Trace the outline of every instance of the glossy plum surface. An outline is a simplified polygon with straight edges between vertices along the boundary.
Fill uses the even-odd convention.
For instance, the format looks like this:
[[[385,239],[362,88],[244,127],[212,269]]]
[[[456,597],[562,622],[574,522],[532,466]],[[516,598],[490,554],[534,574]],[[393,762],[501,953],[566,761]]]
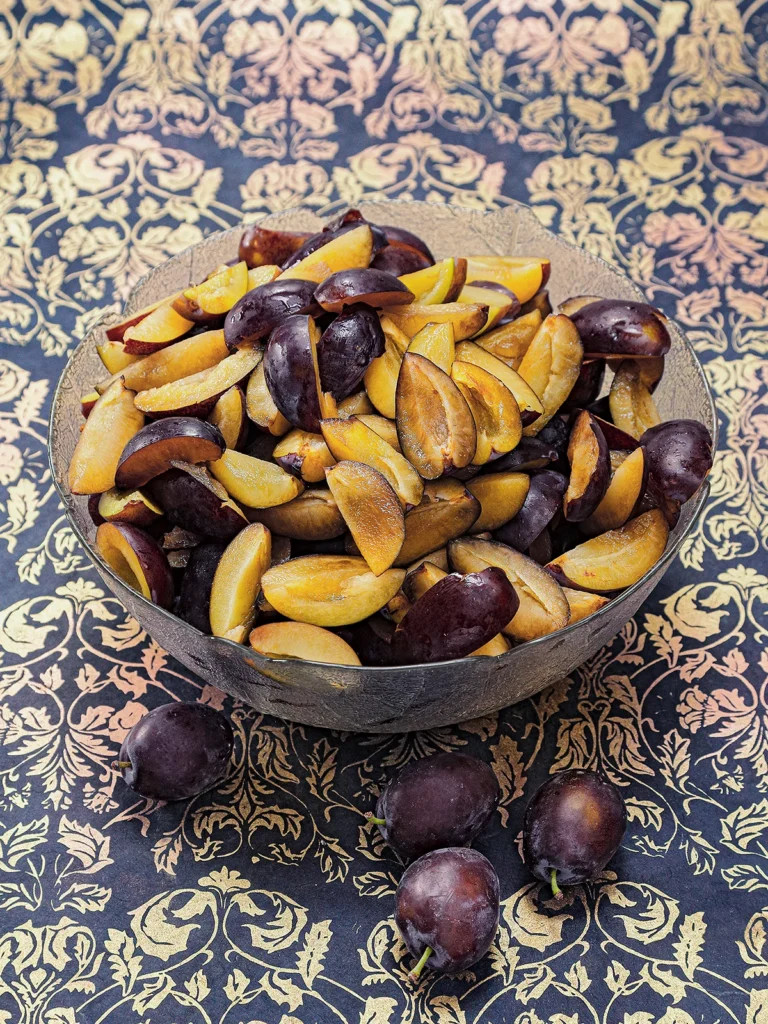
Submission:
[[[231,348],[261,340],[267,337],[273,329],[293,315],[317,312],[319,308],[314,298],[316,284],[311,281],[279,278],[247,293],[236,303],[226,316],[224,323],[224,335],[227,346]]]
[[[544,470],[532,474],[529,489],[522,507],[516,516],[495,531],[495,538],[519,551],[526,551],[560,510],[567,485],[566,478],[561,474],[552,470]]]
[[[323,332],[317,349],[321,384],[323,390],[329,392],[339,401],[356,391],[362,381],[368,367],[373,360],[384,354],[385,338],[378,315],[368,306],[361,303],[348,306]]]
[[[648,486],[652,493],[656,493],[671,501],[685,502],[695,493],[711,469],[713,460],[711,435],[703,424],[694,420],[671,420],[659,424],[645,431],[638,442],[644,447],[648,471]]]

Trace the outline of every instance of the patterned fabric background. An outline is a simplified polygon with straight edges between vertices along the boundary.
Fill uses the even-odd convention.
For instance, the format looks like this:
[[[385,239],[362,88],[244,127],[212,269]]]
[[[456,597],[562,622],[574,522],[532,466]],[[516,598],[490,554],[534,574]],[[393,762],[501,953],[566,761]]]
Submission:
[[[768,429],[768,4],[763,0],[463,0],[197,0],[0,0],[0,530],[3,589],[0,634],[0,1020],[6,1024],[388,1024],[689,1024],[768,1023]],[[192,677],[163,653],[104,591],[60,513],[46,466],[45,437],[51,390],[71,348],[97,316],[119,305],[140,274],[214,230],[300,203],[332,212],[365,197],[415,197],[490,209],[515,198],[531,203],[544,223],[622,267],[664,308],[687,326],[718,396],[723,432],[705,520],[644,611],[601,653],[554,689],[495,717],[432,733],[388,738],[339,736],[260,717]],[[503,786],[503,806],[479,847],[495,861],[502,881],[502,919],[493,953],[466,979],[405,982],[407,956],[390,919],[399,866],[363,821],[386,775],[416,755],[460,747],[491,761]],[[631,819],[624,846],[603,879],[555,906],[522,867],[517,840],[525,801],[552,770],[597,765],[623,788]],[[225,707],[237,731],[237,770],[226,784],[187,805],[158,806],[133,797],[109,767],[126,732],[147,708],[178,697]]]

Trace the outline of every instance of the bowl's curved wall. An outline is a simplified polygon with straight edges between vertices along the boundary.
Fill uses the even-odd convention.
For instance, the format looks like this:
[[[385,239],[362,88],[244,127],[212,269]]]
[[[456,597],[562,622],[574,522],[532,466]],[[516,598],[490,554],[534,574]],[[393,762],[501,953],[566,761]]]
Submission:
[[[50,426],[50,458],[53,477],[71,523],[105,583],[159,644],[204,679],[261,711],[306,724],[351,731],[390,732],[436,727],[487,714],[539,691],[569,673],[611,639],[637,611],[677,553],[706,500],[707,485],[686,504],[663,558],[641,581],[590,618],[495,658],[480,658],[398,669],[339,667],[296,661],[271,661],[242,646],[205,635],[132,591],[101,561],[91,546],[94,532],[84,498],[72,497],[67,488],[67,471],[81,426],[80,396],[106,374],[95,349],[105,329],[98,325],[76,350],[63,372],[55,397]],[[438,259],[459,252],[478,254],[533,254],[550,258],[553,268],[548,287],[555,304],[570,295],[594,293],[617,298],[642,299],[642,294],[626,277],[595,256],[573,246],[544,229],[529,208],[516,204],[492,213],[414,202],[373,203],[359,207],[370,220],[404,227],[424,237]],[[655,395],[663,417],[700,419],[716,438],[717,423],[711,393],[694,352],[676,324],[670,323],[673,342],[664,376]],[[135,310],[201,279],[211,268],[236,256],[240,227],[210,237],[145,276],[133,291],[125,308]],[[315,213],[293,209],[264,219],[270,227],[307,230],[322,223]]]

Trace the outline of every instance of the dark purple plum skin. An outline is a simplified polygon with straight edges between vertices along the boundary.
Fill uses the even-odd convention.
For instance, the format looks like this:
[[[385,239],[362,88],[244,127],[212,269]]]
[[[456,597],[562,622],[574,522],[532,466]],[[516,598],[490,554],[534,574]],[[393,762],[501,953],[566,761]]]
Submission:
[[[101,525],[106,521],[101,515],[98,510],[101,494],[94,494],[89,496],[87,504],[88,512],[92,522],[97,527]]]
[[[518,298],[509,288],[498,282],[490,280],[472,280],[468,286],[482,288],[497,292],[511,303],[510,307],[504,315],[504,321],[507,322],[516,318],[520,315],[521,305]]]
[[[529,489],[522,507],[517,515],[494,532],[494,538],[524,553],[552,520],[561,507],[567,484],[565,476],[550,469],[534,473],[531,477]]]
[[[262,257],[266,249],[268,254],[266,262],[279,265],[289,258],[294,252],[304,244],[309,236],[305,233],[293,232],[267,229],[258,224],[247,225],[244,230],[239,243],[239,259],[246,262],[249,268],[261,265],[264,261]],[[254,256],[259,256],[258,260],[254,260]]]
[[[496,808],[500,797],[500,788],[493,770],[483,761],[463,753],[448,752],[437,754],[411,762],[387,785],[378,799],[376,817],[385,820],[386,824],[380,827],[382,835],[403,863],[408,863],[433,850],[448,847],[469,846],[486,827]]]
[[[630,435],[614,425],[611,421],[603,418],[599,415],[593,412],[592,415],[602,431],[610,451],[633,451],[639,446],[639,442]]]
[[[392,667],[395,663],[391,647],[391,639],[395,629],[395,623],[378,614],[367,619],[338,630],[338,634],[352,646],[364,666],[381,667]]]
[[[383,355],[385,348],[385,336],[378,316],[371,308],[363,304],[356,304],[346,308],[325,330],[318,345],[318,359],[322,390],[330,392],[338,402],[357,390],[372,360]]]
[[[224,336],[228,348],[233,349],[242,344],[250,344],[265,338],[279,325],[293,315],[317,312],[319,308],[314,299],[316,282],[278,278],[246,293],[227,314],[224,323]]]
[[[464,847],[450,847],[429,852],[409,866],[403,874],[395,896],[395,922],[409,950],[418,961],[428,946],[433,951],[426,963],[427,968],[441,974],[455,974],[468,969],[488,952],[497,930],[499,914],[499,879],[491,863],[478,851]]]
[[[321,413],[310,339],[310,318],[306,316],[293,316],[273,330],[266,348],[263,361],[266,385],[276,406],[291,424],[304,430],[316,433],[320,432]]]
[[[560,459],[561,453],[558,448],[537,437],[523,437],[514,450],[486,464],[482,468],[487,472],[513,471],[528,472],[544,468]]]
[[[549,563],[554,558],[554,547],[551,530],[547,526],[532,543],[529,547],[526,553],[531,558],[539,564],[543,566]]]
[[[435,260],[433,255],[426,244],[420,237],[405,229],[389,225],[379,225],[390,246],[407,246],[420,252],[430,261],[430,265],[434,264]]]
[[[584,408],[598,399],[604,379],[606,365],[603,359],[585,359],[582,363],[578,377],[568,397],[561,408],[560,412],[570,412]]]
[[[420,252],[415,249],[388,245],[377,253],[371,262],[371,268],[384,271],[398,277],[403,275],[417,272],[433,264]]]
[[[209,615],[211,591],[214,575],[227,545],[221,542],[207,542],[198,545],[193,549],[183,576],[175,611],[177,616],[190,624],[205,634],[211,634]]]
[[[712,438],[706,427],[696,420],[670,420],[649,428],[641,437],[639,443],[644,447],[648,473],[648,488],[652,495],[659,494],[669,501],[684,503],[697,491],[711,469],[713,461]]]
[[[657,310],[646,303],[625,300],[603,299],[584,306],[569,317],[578,330],[584,349],[585,359],[610,355],[622,355],[639,357],[664,355],[670,348],[671,340],[665,324]]]
[[[526,808],[523,826],[523,854],[526,865],[538,879],[550,883],[553,868],[559,885],[575,885],[596,878],[617,851],[626,829],[627,813],[623,798],[615,785],[597,772],[581,769],[574,769],[555,774],[537,790]]]
[[[569,444],[569,456],[572,460],[572,473],[577,459],[590,459],[589,474],[586,485],[579,495],[566,490],[564,501],[564,516],[570,522],[583,522],[595,511],[606,492],[611,478],[611,468],[608,444],[596,418],[585,411],[584,416],[589,417],[589,426],[596,444],[596,450],[592,459],[592,449],[586,452],[579,447],[572,451]]]
[[[231,540],[247,523],[234,509],[222,503],[221,499],[197,479],[182,469],[174,468],[151,481],[148,485],[150,496],[163,510],[168,520],[173,524],[217,540]]]
[[[453,573],[443,578],[426,592],[410,609],[398,625],[392,639],[393,654],[400,664],[415,664],[463,658],[485,644],[510,622],[519,608],[519,598],[503,571],[497,567],[489,567],[481,572],[464,575]]]
[[[122,770],[122,777],[128,785],[143,796],[168,802],[187,799],[210,789],[226,775],[232,752],[234,739],[231,725],[225,716],[210,706],[196,703],[172,702],[153,709],[134,726],[122,744],[118,761],[130,763],[131,767]]]
[[[149,422],[134,435],[126,444],[119,459],[115,475],[115,485],[121,489],[131,489],[141,487],[170,468],[171,460],[199,463],[213,461],[221,456],[226,448],[226,443],[218,427],[206,421],[190,416],[171,416]],[[163,461],[158,461],[156,446],[161,446],[168,458]]]
[[[374,269],[370,268],[352,268],[341,270],[331,275],[315,289],[315,300],[325,309],[335,312],[334,307],[341,303],[345,306],[360,302],[376,308],[397,304],[406,304],[413,301],[414,295],[397,277],[382,270]]]

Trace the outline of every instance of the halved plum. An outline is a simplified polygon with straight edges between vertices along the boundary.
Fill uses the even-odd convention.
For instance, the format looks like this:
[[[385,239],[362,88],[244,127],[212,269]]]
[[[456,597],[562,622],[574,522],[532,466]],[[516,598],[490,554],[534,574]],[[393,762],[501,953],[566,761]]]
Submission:
[[[257,224],[245,226],[239,245],[239,259],[245,261],[249,268],[256,268],[265,265],[282,265],[310,238],[310,233],[282,231],[265,228]]]
[[[247,417],[260,429],[267,432],[275,437],[282,437],[291,430],[291,424],[277,407],[266,384],[264,360],[256,366],[249,378],[246,389],[246,409]]]
[[[121,454],[127,443],[144,426],[144,414],[135,407],[135,393],[125,387],[122,378],[117,378],[104,392],[92,408],[86,420],[72,456],[68,472],[68,485],[72,494],[91,494],[104,492],[115,486],[115,474]]]
[[[273,449],[272,457],[283,469],[299,477],[306,483],[318,483],[325,480],[325,470],[334,465],[335,461],[321,434],[317,434],[295,429],[284,436]]]
[[[221,362],[229,353],[225,343],[223,330],[211,330],[182,340],[153,354],[145,356],[125,367],[121,371],[126,387],[138,392],[156,388],[211,368]]]
[[[317,347],[320,337],[320,332],[313,318],[309,316],[293,316],[272,331],[264,356],[264,371],[266,384],[276,406],[292,425],[317,434],[323,415],[323,394],[320,381]]]
[[[334,498],[329,489],[321,488],[313,488],[304,491],[290,502],[272,507],[249,511],[251,519],[262,523],[275,533],[293,540],[317,543],[340,537],[345,533],[346,525]]]
[[[379,318],[369,306],[361,304],[350,305],[323,331],[317,349],[321,385],[323,390],[329,392],[338,400],[343,400],[358,389],[371,362],[385,353],[385,336]]]
[[[386,314],[409,338],[413,338],[423,327],[430,323],[451,323],[454,328],[456,342],[472,336],[483,328],[487,320],[488,309],[486,305],[452,302],[432,305],[417,303],[386,308]]]
[[[611,469],[608,445],[596,418],[588,410],[582,410],[575,419],[568,444],[568,457],[571,468],[568,486],[563,499],[564,517],[571,522],[581,522],[589,518],[603,499],[610,481]]]
[[[427,305],[451,303],[456,301],[465,282],[467,265],[464,259],[452,257],[411,273],[402,273],[401,278],[402,282],[414,295],[414,302]]]
[[[412,606],[398,625],[392,637],[392,648],[395,659],[402,664],[419,664],[465,657],[491,640],[514,617],[519,605],[517,595],[504,572],[496,567],[489,567],[479,572],[465,575],[451,574],[438,581]]]
[[[269,530],[259,523],[254,523],[242,530],[228,545],[218,564],[211,589],[209,616],[212,635],[232,640],[238,643],[244,643],[256,618],[256,600],[261,587],[261,580],[271,563],[271,538]]]
[[[543,406],[539,397],[523,377],[500,359],[491,354],[488,350],[473,342],[462,342],[456,348],[456,359],[479,367],[495,376],[512,393],[518,406],[522,426],[527,426],[543,414]]]
[[[134,355],[143,355],[150,354],[180,338],[195,325],[192,321],[181,316],[172,306],[172,300],[167,300],[124,331],[121,339],[126,353]]]
[[[496,327],[492,330],[477,337],[475,343],[516,371],[521,362],[542,322],[542,315],[537,309]]]
[[[120,490],[113,488],[100,495],[97,506],[98,513],[100,520],[99,525],[103,522],[118,522],[127,523],[140,527],[145,527],[159,519],[163,514],[162,509],[140,490]]]
[[[227,315],[224,324],[224,338],[229,349],[235,349],[243,345],[250,345],[265,338],[278,326],[292,316],[315,313],[320,310],[314,298],[315,284],[311,281],[287,279],[283,275],[275,280],[247,292],[232,308]]]
[[[375,575],[379,576],[392,566],[400,551],[405,537],[405,520],[398,497],[390,484],[381,472],[363,463],[344,460],[326,470],[326,480],[329,488],[360,552]]]
[[[211,631],[210,620],[210,602],[212,585],[219,562],[226,548],[225,544],[219,541],[209,541],[197,545],[190,553],[182,580],[177,604],[175,610],[177,616],[204,633],[210,635]]]
[[[546,317],[520,364],[519,373],[527,382],[539,398],[544,408],[543,414],[532,423],[525,427],[525,435],[536,436],[558,411],[569,395],[579,376],[583,355],[582,345],[577,331],[567,316],[557,314]]]
[[[609,406],[612,420],[617,427],[637,439],[647,430],[661,422],[661,418],[649,389],[643,381],[642,360],[624,359],[616,369],[609,395]]]
[[[430,323],[420,330],[413,338],[408,346],[407,351],[427,358],[447,374],[450,375],[456,352],[454,327],[451,323]]]
[[[453,381],[458,386],[470,409],[476,427],[476,446],[475,453],[471,460],[474,465],[482,465],[512,450],[519,442],[522,436],[522,425],[519,407],[512,393],[496,376],[475,364],[456,360],[452,366],[451,375]]]
[[[530,479],[530,484],[521,508],[515,516],[495,530],[495,538],[521,552],[527,550],[560,510],[567,485],[565,477],[560,473],[550,470],[533,473]]]
[[[173,302],[174,310],[188,320],[198,323],[219,320],[248,292],[248,268],[243,260],[231,267],[226,267],[196,286],[184,290]]]
[[[382,317],[380,321],[385,341],[383,354],[371,362],[364,375],[364,383],[368,397],[380,414],[392,420],[396,417],[396,388],[403,357],[410,344],[410,338],[388,317]]]
[[[246,401],[244,392],[240,386],[234,385],[219,398],[208,418],[208,422],[220,429],[227,448],[239,448],[245,441],[248,429],[248,418],[246,412]]]
[[[166,556],[159,544],[148,534],[136,526],[125,523],[107,522],[98,527],[96,535],[96,548],[105,562],[125,584],[159,606],[169,609],[173,603],[174,591],[171,570]]]
[[[233,499],[252,509],[271,507],[289,502],[303,491],[303,484],[294,476],[275,464],[257,459],[243,453],[226,448],[218,460],[211,462],[209,466],[211,472]]]
[[[641,446],[623,457],[615,468],[608,487],[598,506],[586,521],[581,523],[582,533],[592,536],[619,528],[629,520],[645,489],[646,477],[645,451]],[[611,452],[611,460],[613,464],[613,457],[621,453]]]
[[[474,524],[481,512],[480,503],[461,481],[447,477],[426,483],[422,501],[405,516],[405,540],[396,561],[396,565],[409,566],[418,559],[430,553],[433,559],[436,546],[441,549],[449,541],[464,534]]]
[[[138,392],[135,401],[136,408],[155,418],[167,416],[194,415],[209,415],[221,394],[246,378],[261,361],[263,352],[256,348],[243,348],[207,369],[157,387]]]
[[[571,313],[571,318],[581,338],[586,357],[624,356],[641,357],[656,357],[664,355],[670,349],[671,339],[665,324],[665,317],[658,310],[646,303],[615,299],[601,299],[583,306]]]
[[[638,516],[619,529],[608,531],[570,549],[547,565],[546,569],[561,585],[575,589],[600,592],[609,592],[623,589],[636,583],[654,566],[664,552],[670,529],[662,512],[655,509]]]
[[[474,419],[467,401],[451,378],[435,364],[422,356],[407,351],[403,359],[398,380],[396,396],[396,419],[401,448],[405,456],[424,479],[437,479],[449,469],[467,467],[475,454],[477,437]]]
[[[640,444],[645,450],[648,472],[648,486],[652,493],[672,501],[683,503],[696,493],[712,467],[712,438],[706,427],[696,420],[679,419],[664,422],[650,428],[640,438]]]
[[[155,477],[167,471],[175,460],[190,463],[203,463],[220,458],[226,446],[224,439],[219,429],[214,425],[192,417],[168,417],[150,422],[130,438],[120,456],[115,474],[115,485],[122,490],[131,490],[141,487]]]
[[[349,230],[336,234],[327,242],[284,270],[280,280],[298,279],[312,281],[319,285],[337,271],[369,267],[373,249],[373,238],[371,227],[364,222]]]
[[[325,627],[337,627],[361,621],[380,610],[398,591],[405,575],[404,569],[389,569],[378,577],[372,572],[363,558],[351,556],[315,555],[297,558],[267,571],[262,578],[262,586],[265,597],[280,614],[298,621]]]
[[[237,504],[231,499],[222,485],[202,466],[177,463],[174,468],[151,481],[148,486],[150,496],[162,509],[170,522],[183,528],[217,540],[229,540],[249,523]]]
[[[249,638],[250,646],[263,656],[274,659],[295,659],[330,664],[360,666],[360,659],[350,645],[338,635],[321,627],[302,622],[280,621],[259,626],[252,631]]]
[[[413,293],[396,277],[381,270],[369,268],[341,269],[323,281],[315,291],[315,300],[326,310],[332,312],[341,312],[345,307],[357,303],[364,303],[370,307],[381,308],[385,306],[402,305],[412,302],[414,298]]]
[[[466,483],[466,488],[480,503],[481,509],[480,514],[470,529],[471,534],[496,530],[519,513],[525,501],[530,485],[530,478],[525,472],[503,471],[480,476]]]

